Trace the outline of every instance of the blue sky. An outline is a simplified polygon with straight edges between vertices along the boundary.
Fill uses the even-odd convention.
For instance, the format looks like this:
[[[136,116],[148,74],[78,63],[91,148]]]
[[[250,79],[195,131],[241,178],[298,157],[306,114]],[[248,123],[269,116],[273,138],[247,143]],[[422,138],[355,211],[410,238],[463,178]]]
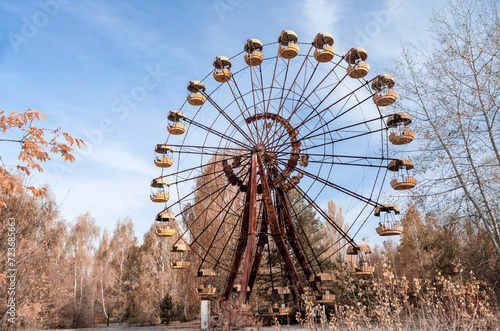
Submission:
[[[88,145],[73,166],[57,160],[45,166],[45,173],[34,175],[30,180],[35,184],[50,183],[61,209],[61,216],[69,221],[88,210],[95,217],[97,224],[112,230],[118,218],[131,217],[139,239],[149,227],[158,210],[149,200],[150,180],[159,174],[152,161],[154,145],[165,141],[166,114],[179,106],[185,101],[187,82],[204,76],[212,70],[213,57],[221,55],[233,55],[240,52],[247,38],[258,38],[265,43],[275,41],[282,30],[290,29],[297,33],[300,41],[311,41],[318,32],[330,32],[335,39],[335,46],[346,50],[359,45],[368,51],[370,64],[379,74],[391,66],[390,57],[398,53],[401,39],[408,40],[425,39],[428,18],[435,6],[441,6],[444,1],[413,1],[403,0],[347,2],[334,0],[274,1],[223,0],[219,1],[121,1],[63,0],[9,1],[0,3],[0,88],[2,99],[1,110],[8,112],[15,110],[37,109],[48,116],[45,127],[54,128],[61,127],[74,136],[84,139]],[[373,238],[377,236],[372,228],[363,234]],[[4,160],[11,149],[2,147]]]

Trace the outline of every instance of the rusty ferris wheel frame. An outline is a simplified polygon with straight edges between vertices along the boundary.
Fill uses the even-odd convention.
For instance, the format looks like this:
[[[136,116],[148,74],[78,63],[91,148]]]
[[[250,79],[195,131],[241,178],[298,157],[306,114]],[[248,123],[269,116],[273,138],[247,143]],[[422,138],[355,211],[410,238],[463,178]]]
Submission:
[[[369,72],[366,50],[352,47],[345,55],[338,55],[333,48],[333,38],[327,33],[318,34],[312,43],[300,43],[293,31],[283,31],[277,42],[264,45],[257,39],[247,39],[243,52],[231,57],[216,57],[213,69],[203,80],[189,82],[187,99],[180,109],[169,113],[169,136],[165,144],[157,146],[157,151],[164,155],[157,160],[170,160],[163,165],[158,187],[162,190],[171,185],[177,187],[177,199],[168,202],[170,195],[156,202],[164,202],[168,218],[181,217],[198,205],[204,208],[178,237],[174,244],[184,241],[199,258],[198,275],[216,275],[215,269],[224,270],[226,277],[224,288],[201,290],[208,297],[229,298],[239,277],[239,291],[242,302],[249,298],[272,241],[276,247],[287,275],[299,295],[304,294],[306,290],[298,272],[299,267],[307,279],[313,279],[324,272],[320,252],[316,252],[306,236],[300,239],[301,224],[295,220],[300,216],[288,194],[293,189],[332,227],[349,247],[359,247],[352,236],[334,221],[316,202],[321,193],[332,190],[357,201],[370,211],[384,207],[378,200],[389,162],[398,162],[397,158],[390,158],[387,145],[388,117],[379,108],[393,103],[398,95],[392,90],[394,82],[389,75],[380,75],[368,80],[364,78]],[[368,196],[357,193],[357,189],[335,183],[334,167],[346,166],[350,169],[374,169]],[[202,231],[187,241],[186,236],[201,219],[206,210],[215,210],[213,220],[203,223]],[[363,155],[335,152],[364,149],[362,144],[375,139],[375,145]],[[198,199],[193,198],[217,180],[225,182],[208,195]],[[200,180],[206,181],[188,193],[179,188],[182,183],[192,183]],[[200,245],[200,239],[211,227],[213,239]],[[234,193],[222,206],[217,200],[229,191]],[[264,57],[263,48],[278,49],[272,57]],[[192,155],[201,155],[201,161],[195,165],[189,162]],[[243,68],[235,71],[232,66],[235,61],[244,62]],[[166,156],[167,152],[178,153],[176,163]],[[364,224],[361,211],[351,224],[351,229],[356,221]],[[309,284],[313,292],[319,293],[318,285],[313,280]],[[222,261],[228,253],[231,257],[229,263]],[[221,243],[217,238],[232,238]],[[182,269],[190,264],[176,264]],[[176,171],[169,170],[173,162]],[[337,146],[351,143],[342,149]],[[270,266],[271,281],[274,272]],[[245,84],[251,86],[244,91]],[[207,86],[213,86],[210,93]]]

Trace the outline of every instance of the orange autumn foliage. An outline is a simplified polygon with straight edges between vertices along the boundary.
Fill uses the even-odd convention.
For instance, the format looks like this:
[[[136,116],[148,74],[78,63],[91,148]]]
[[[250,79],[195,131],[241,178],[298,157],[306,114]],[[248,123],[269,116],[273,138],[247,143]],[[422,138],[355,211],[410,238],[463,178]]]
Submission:
[[[60,154],[64,161],[74,162],[75,156],[71,153],[75,151],[72,146],[76,145],[79,149],[85,144],[83,140],[74,138],[59,128],[54,130],[34,127],[32,123],[48,119],[46,115],[36,110],[29,109],[23,113],[13,111],[8,115],[4,115],[5,111],[0,111],[0,127],[2,134],[0,142],[20,143],[20,150],[14,165],[5,162],[4,158],[0,154],[0,193],[5,194],[25,190],[31,191],[35,197],[46,196],[46,189],[23,185],[20,174],[30,175],[30,171],[33,169],[43,172],[41,163],[51,160],[50,154]],[[0,208],[5,207],[4,201],[0,199]]]

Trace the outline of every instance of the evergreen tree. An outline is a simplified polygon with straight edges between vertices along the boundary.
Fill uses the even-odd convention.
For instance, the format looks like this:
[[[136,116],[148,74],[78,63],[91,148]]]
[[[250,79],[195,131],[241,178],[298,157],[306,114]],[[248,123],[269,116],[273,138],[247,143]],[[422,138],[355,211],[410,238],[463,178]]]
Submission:
[[[288,194],[289,209],[291,214],[292,220],[297,231],[301,243],[309,261],[314,261],[312,265],[316,265],[319,263],[327,269],[331,268],[331,263],[326,254],[329,244],[327,232],[324,224],[317,216],[317,214],[313,206],[308,203],[296,190],[291,190]]]
[[[172,320],[173,314],[173,302],[172,298],[170,294],[166,294],[163,299],[160,305],[160,315],[161,323],[169,324]]]

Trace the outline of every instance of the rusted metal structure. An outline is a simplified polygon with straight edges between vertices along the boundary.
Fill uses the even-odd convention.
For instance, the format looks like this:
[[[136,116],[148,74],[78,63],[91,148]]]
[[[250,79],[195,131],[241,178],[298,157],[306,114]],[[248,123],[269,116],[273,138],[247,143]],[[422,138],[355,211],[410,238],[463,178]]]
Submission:
[[[394,103],[397,98],[394,79],[386,74],[367,79],[370,67],[366,62],[368,55],[364,48],[356,47],[339,56],[333,48],[334,39],[329,33],[319,33],[312,42],[301,43],[293,30],[281,31],[276,43],[263,44],[259,39],[249,39],[244,43],[243,52],[232,57],[218,56],[213,62],[214,69],[200,81],[189,81],[187,100],[181,108],[168,114],[168,137],[166,143],[157,145],[155,162],[162,172],[155,183],[168,178],[172,189],[170,202],[164,201],[166,210],[171,210],[176,219],[184,220],[182,231],[174,237],[174,251],[183,256],[171,267],[189,269],[188,252],[195,261],[200,282],[196,290],[202,299],[228,299],[237,289],[242,305],[248,300],[259,278],[265,274],[270,283],[268,294],[280,301],[269,307],[275,317],[293,314],[292,301],[300,300],[302,294],[311,293],[319,304],[332,305],[336,296],[330,290],[333,278],[324,267],[325,261],[342,249],[356,258],[352,274],[360,276],[372,275],[373,269],[369,264],[370,247],[356,243],[353,236],[335,221],[320,205],[338,194],[364,206],[361,212],[347,221],[360,228],[371,216],[395,210],[377,201],[387,171],[411,170],[410,160],[391,157],[386,141],[395,145],[408,144],[415,134],[406,128],[412,121],[406,114],[383,114],[380,108]],[[305,205],[339,234],[343,244],[329,255],[317,249],[304,229],[302,219]],[[387,226],[376,231],[383,235],[399,234],[399,228]],[[393,185],[396,190],[411,188],[406,176],[403,184]],[[275,44],[275,50],[264,55],[266,50]]]

